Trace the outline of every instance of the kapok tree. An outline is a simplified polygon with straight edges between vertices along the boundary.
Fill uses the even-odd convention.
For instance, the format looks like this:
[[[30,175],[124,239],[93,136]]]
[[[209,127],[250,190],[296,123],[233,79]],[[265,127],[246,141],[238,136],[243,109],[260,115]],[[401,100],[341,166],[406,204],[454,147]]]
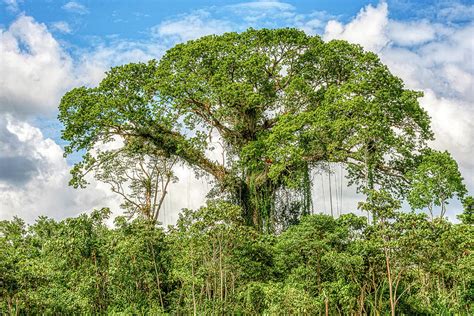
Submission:
[[[217,190],[241,205],[247,222],[265,230],[271,230],[285,222],[289,215],[308,212],[310,208],[310,173],[322,163],[337,162],[345,164],[351,183],[371,189],[377,184],[396,194],[403,194],[407,187],[406,172],[412,168],[418,154],[432,137],[429,118],[417,101],[421,93],[404,88],[403,82],[389,72],[376,55],[344,41],[323,42],[319,36],[309,36],[297,29],[249,30],[245,32],[208,36],[173,47],[160,60],[112,68],[98,87],[73,89],[61,99],[59,119],[64,125],[63,138],[69,142],[65,152],[86,151],[83,160],[76,164],[72,172],[74,185],[83,185],[85,172],[102,161],[92,154],[95,145],[119,137],[124,140],[124,145],[141,143],[163,157],[175,157],[194,170],[208,174],[215,180]],[[211,135],[222,143],[225,160],[221,162],[211,159],[207,152],[212,149]]]

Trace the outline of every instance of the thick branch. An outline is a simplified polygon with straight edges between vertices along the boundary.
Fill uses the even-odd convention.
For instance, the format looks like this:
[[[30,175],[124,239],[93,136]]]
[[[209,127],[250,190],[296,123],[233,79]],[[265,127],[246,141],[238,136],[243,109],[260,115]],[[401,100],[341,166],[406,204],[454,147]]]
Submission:
[[[185,101],[195,106],[190,110],[203,119],[209,124],[217,129],[222,136],[228,138],[236,133],[216,119],[215,114],[211,112],[211,106],[208,104],[197,100],[193,98],[190,98]]]
[[[169,155],[176,155],[191,165],[196,167],[212,175],[219,182],[223,182],[225,178],[230,172],[223,166],[208,159],[203,152],[195,148],[184,136],[177,132],[171,131],[158,126],[154,126],[152,131],[147,129],[147,130],[142,129],[135,135],[149,141]]]

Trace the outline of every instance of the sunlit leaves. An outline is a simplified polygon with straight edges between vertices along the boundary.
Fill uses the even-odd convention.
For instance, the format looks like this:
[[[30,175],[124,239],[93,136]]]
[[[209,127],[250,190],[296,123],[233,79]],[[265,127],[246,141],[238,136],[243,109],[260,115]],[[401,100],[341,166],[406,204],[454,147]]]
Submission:
[[[434,206],[441,206],[440,218],[444,216],[446,212],[446,206],[449,200],[456,196],[461,200],[467,191],[463,183],[463,179],[459,171],[457,163],[448,152],[441,152],[428,150],[420,157],[420,161],[416,168],[409,172],[408,176],[411,182],[411,185],[408,200],[411,206],[416,209],[428,208],[432,218],[434,215]]]

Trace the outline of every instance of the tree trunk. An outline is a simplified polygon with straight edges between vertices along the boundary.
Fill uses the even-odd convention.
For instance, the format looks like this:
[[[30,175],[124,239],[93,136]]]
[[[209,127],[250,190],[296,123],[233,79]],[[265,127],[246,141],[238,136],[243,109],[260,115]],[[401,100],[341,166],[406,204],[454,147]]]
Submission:
[[[274,195],[272,191],[268,197],[268,187],[255,184],[252,178],[246,177],[245,181],[241,180],[239,186],[235,189],[236,203],[242,207],[243,216],[247,224],[256,228],[261,231],[265,230],[264,224],[264,220],[270,220],[267,218],[271,211],[268,206],[274,203],[273,199]]]
[[[152,252],[154,269],[155,273],[156,280],[160,302],[163,311],[164,313],[164,304],[162,295],[161,290],[161,284],[160,280],[157,266],[156,261],[156,257],[153,246],[150,242],[149,245],[149,246]]]
[[[307,214],[311,207],[311,184],[309,172],[309,168],[307,168],[307,178],[302,180],[302,184],[296,188],[288,188],[277,180],[273,180],[268,177],[268,170],[251,172],[251,171],[243,172],[242,178],[236,177],[227,180],[232,187],[228,185],[225,189],[230,190],[231,196],[234,202],[242,207],[243,217],[248,225],[253,226],[260,231],[273,232],[275,229],[275,223],[288,224],[286,221],[291,220],[293,215],[298,215]],[[292,208],[289,213],[287,209],[277,209],[280,205],[277,200],[279,190],[285,190],[290,198],[290,204],[284,205]]]
[[[328,316],[329,314],[329,304],[328,297],[326,297],[325,302],[325,315]]]
[[[387,274],[389,287],[389,294],[390,298],[391,314],[393,316],[395,316],[395,303],[393,290],[392,283],[391,272],[389,255],[388,250],[385,246],[384,248],[386,263]]]

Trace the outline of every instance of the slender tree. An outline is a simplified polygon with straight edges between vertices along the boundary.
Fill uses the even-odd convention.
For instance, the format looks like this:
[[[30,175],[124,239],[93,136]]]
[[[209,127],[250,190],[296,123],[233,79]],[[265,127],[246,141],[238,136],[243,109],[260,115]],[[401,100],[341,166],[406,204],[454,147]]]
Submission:
[[[177,177],[174,175],[173,168],[176,164],[177,158],[169,158],[153,153],[151,154],[142,150],[132,150],[129,145],[116,150],[99,151],[98,156],[102,164],[94,164],[92,170],[96,178],[101,181],[110,185],[113,192],[121,196],[123,200],[121,207],[126,210],[130,218],[136,215],[140,216],[157,223],[160,210],[166,197],[169,184],[177,181]]]
[[[428,208],[431,218],[434,219],[434,206],[440,206],[440,218],[445,216],[448,202],[455,196],[462,200],[467,191],[466,187],[463,183],[463,178],[459,172],[457,163],[448,152],[440,152],[432,150],[427,150],[419,157],[420,161],[415,169],[411,170],[408,174],[408,178],[411,182],[410,191],[408,196],[408,200],[411,206],[415,209],[419,209]]]
[[[463,204],[464,208],[463,213],[458,216],[460,220],[464,223],[469,224],[474,224],[474,199],[472,196],[468,196],[463,199]]]

